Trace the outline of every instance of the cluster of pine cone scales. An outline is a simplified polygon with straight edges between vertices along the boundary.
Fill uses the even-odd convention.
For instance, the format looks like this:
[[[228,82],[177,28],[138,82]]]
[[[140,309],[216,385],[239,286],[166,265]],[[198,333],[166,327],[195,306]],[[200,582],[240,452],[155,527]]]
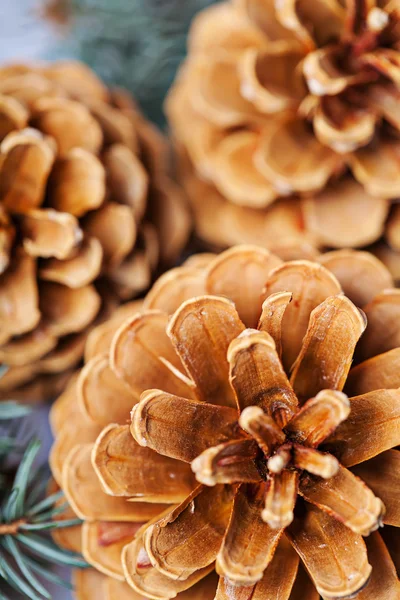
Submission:
[[[58,545],[82,554],[92,568],[74,573],[77,600],[400,600],[400,289],[400,145],[400,0],[226,0],[199,13],[191,27],[188,55],[166,101],[178,176],[189,202],[169,178],[166,140],[145,120],[126,91],[107,88],[86,66],[71,62],[0,68],[0,399],[36,400],[59,395],[49,414],[55,440],[49,458],[54,482],[68,500],[61,519],[80,519],[82,524],[53,530]],[[175,269],[188,239],[191,207],[197,238],[209,252],[193,255]]]
[[[136,296],[148,289],[159,264],[174,263],[186,241],[190,221],[180,192],[167,176],[168,160],[166,143],[156,129],[144,119],[128,94],[120,89],[110,90],[83,64],[64,62],[42,66],[16,65],[0,69],[0,361],[9,369],[0,380],[0,398],[23,399],[29,401],[42,400],[60,393],[82,357],[86,337],[92,326],[111,315],[120,302]]]
[[[56,532],[58,543],[81,552],[94,569],[76,573],[77,598],[170,600],[315,600],[320,599],[395,600],[400,597],[400,584],[397,573],[400,568],[400,450],[400,295],[387,268],[371,253],[340,249],[319,256],[317,260],[286,261],[258,246],[237,246],[218,255],[200,254],[160,277],[143,301],[124,306],[114,318],[91,332],[86,347],[86,364],[52,408],[51,419],[55,440],[50,460],[55,481],[64,490],[71,512],[81,517],[84,525]]]
[[[180,175],[193,206],[198,236],[213,247],[225,247],[238,243],[257,243],[271,249],[298,241],[331,248],[364,247],[379,242],[374,251],[400,275],[397,264],[400,247],[400,206],[392,202],[400,196],[400,116],[399,112],[400,36],[400,6],[396,0],[230,0],[208,8],[197,16],[191,28],[188,57],[170,93],[166,106],[178,152]]]

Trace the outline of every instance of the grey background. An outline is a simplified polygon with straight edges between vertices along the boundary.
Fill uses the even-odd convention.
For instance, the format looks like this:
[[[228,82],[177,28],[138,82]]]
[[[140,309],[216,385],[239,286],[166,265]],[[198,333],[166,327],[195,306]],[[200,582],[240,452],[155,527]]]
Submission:
[[[55,32],[51,27],[43,22],[40,17],[40,5],[44,3],[39,0],[0,0],[0,59],[1,63],[20,60],[34,59],[41,56],[45,55],[47,50],[55,40]]]

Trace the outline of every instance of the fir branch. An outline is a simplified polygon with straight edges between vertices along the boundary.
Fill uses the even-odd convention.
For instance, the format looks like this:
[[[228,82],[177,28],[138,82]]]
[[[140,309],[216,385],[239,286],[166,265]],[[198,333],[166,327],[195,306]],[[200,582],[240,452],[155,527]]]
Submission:
[[[49,483],[48,475],[44,478],[43,469],[35,470],[34,465],[40,446],[39,440],[31,440],[27,446],[19,465],[9,484],[0,489],[0,599],[7,598],[6,591],[8,587],[16,591],[24,597],[33,600],[50,600],[51,596],[38,577],[53,583],[69,588],[70,584],[51,572],[51,565],[55,564],[84,569],[88,565],[80,555],[60,548],[48,535],[49,530],[75,526],[83,522],[79,519],[56,519],[57,515],[65,511],[66,504],[58,505],[64,496],[61,491],[42,498]],[[37,481],[38,473],[42,478]]]
[[[159,124],[163,125],[162,103],[180,64],[186,53],[187,35],[191,20],[197,12],[212,4],[216,0],[112,0],[42,0],[46,6],[51,6],[50,19],[59,26],[62,21],[64,34],[59,44],[52,48],[49,53],[49,58],[69,58],[73,56],[89,64],[107,83],[126,87],[134,94],[146,115]],[[63,18],[52,18],[57,14]]]

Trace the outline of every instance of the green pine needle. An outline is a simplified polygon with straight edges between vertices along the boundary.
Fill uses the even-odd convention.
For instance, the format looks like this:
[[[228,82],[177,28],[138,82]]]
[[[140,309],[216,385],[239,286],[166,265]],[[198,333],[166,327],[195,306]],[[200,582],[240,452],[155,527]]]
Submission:
[[[48,497],[45,497],[48,484],[48,476],[47,478],[48,471],[46,466],[41,466],[35,474],[30,491],[29,497],[27,501],[28,514],[31,515],[31,511],[35,511],[39,512],[48,506],[50,506],[62,497],[62,492],[57,492]]]
[[[71,589],[71,584],[52,572],[51,566],[55,564],[77,568],[85,568],[89,566],[80,555],[61,548],[48,536],[49,531],[78,525],[83,522],[77,518],[65,520],[55,518],[66,510],[67,503],[59,504],[63,497],[62,491],[43,498],[49,482],[42,469],[33,468],[40,446],[39,440],[31,440],[28,444],[14,476],[10,480],[10,474],[0,472],[0,481],[3,474],[3,485],[0,489],[0,600],[9,600],[13,593],[8,594],[7,589],[13,589],[29,600],[51,600],[51,595],[40,580],[51,582]]]
[[[19,533],[15,536],[17,540],[41,557],[57,564],[77,568],[86,568],[88,565],[85,560],[75,553],[67,551],[58,547],[52,540],[41,537],[35,534],[26,535],[26,534]]]
[[[32,468],[41,445],[40,441],[34,439],[29,443],[26,451],[19,465],[14,481],[12,491],[16,491],[16,501],[14,502],[9,514],[11,520],[16,520],[22,518],[24,514],[25,497],[30,478]]]
[[[57,516],[63,513],[64,513],[68,506],[67,502],[62,504],[63,505],[51,507],[49,510],[42,513],[34,518],[34,522],[36,523],[40,523],[51,519],[52,521]]]
[[[12,452],[19,453],[24,450],[24,446],[12,434],[12,421],[23,417],[27,415],[32,411],[31,407],[25,406],[13,401],[7,401],[5,402],[0,402],[0,423],[3,425],[0,434],[0,457],[3,457]],[[0,365],[0,379],[7,369],[4,365]],[[0,489],[2,486],[2,478],[0,472]],[[11,426],[8,425],[11,420]],[[5,423],[7,423],[7,428],[5,427]]]
[[[43,596],[37,595],[35,591],[23,576],[20,575],[16,569],[12,567],[8,560],[2,557],[2,568],[5,580],[9,585],[17,591],[25,595],[25,597],[29,598],[32,600],[43,600]]]
[[[21,454],[25,449],[25,444],[21,443],[16,434],[16,429],[14,425],[15,420],[25,416],[31,412],[31,408],[12,401],[7,402],[0,402],[0,423],[1,427],[0,434],[0,459],[12,452],[15,454]],[[1,472],[0,474],[0,481],[1,479]]]
[[[9,523],[13,522],[13,518],[14,506],[16,504],[18,493],[18,489],[13,488],[9,491],[5,501],[2,507],[2,512],[4,519],[3,523]]]
[[[10,420],[23,417],[30,413],[32,409],[28,406],[22,405],[16,402],[12,401],[8,401],[6,402],[0,402],[0,421]],[[1,366],[0,369],[1,372]]]
[[[15,541],[11,535],[5,535],[1,541],[4,548],[10,553],[21,572],[21,575],[25,577],[26,580],[33,584],[35,588],[44,598],[51,599],[51,596],[35,576],[32,571],[28,564],[27,565],[18,545]]]
[[[27,514],[31,517],[36,515],[41,512],[55,505],[55,503],[63,497],[63,493],[61,490],[57,492],[40,501],[31,508],[29,510]]]

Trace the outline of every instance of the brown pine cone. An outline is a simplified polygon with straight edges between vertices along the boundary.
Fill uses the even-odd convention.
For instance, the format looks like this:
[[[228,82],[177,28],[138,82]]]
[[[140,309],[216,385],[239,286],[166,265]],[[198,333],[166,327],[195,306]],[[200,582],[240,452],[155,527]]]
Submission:
[[[180,174],[192,203],[199,237],[218,248],[240,243],[257,243],[269,248],[297,240],[305,240],[321,247],[365,247],[384,237],[392,251],[400,250],[400,207],[390,202],[400,197],[398,89],[400,22],[398,2],[366,0],[229,0],[206,9],[194,20],[189,39],[189,55],[167,100],[166,108],[177,147]],[[389,264],[391,254],[384,245]]]
[[[187,239],[189,222],[180,193],[168,177],[168,154],[165,140],[141,115],[128,94],[121,90],[110,90],[83,64],[63,62],[44,66],[16,65],[0,69],[0,362],[9,368],[0,381],[0,397],[38,401],[60,393],[71,373],[81,359],[86,336],[93,324],[108,317],[121,302],[136,296],[148,288],[158,267],[174,262]]]
[[[195,255],[184,265],[161,276],[140,306],[132,306],[91,334],[87,344],[86,365],[70,388],[53,406],[51,418],[56,440],[51,456],[52,471],[75,514],[84,520],[80,544],[87,561],[104,576],[92,572],[79,574],[79,599],[95,597],[86,592],[94,580],[100,586],[111,585],[103,576],[126,581],[141,599],[195,598],[200,588],[202,600],[317,600],[320,595],[331,600],[356,596],[360,600],[394,600],[400,596],[399,570],[400,482],[400,343],[400,296],[387,269],[372,254],[349,250],[332,251],[313,261],[283,261],[268,251],[255,246],[238,246],[219,255]],[[126,424],[132,404],[131,425]]]

